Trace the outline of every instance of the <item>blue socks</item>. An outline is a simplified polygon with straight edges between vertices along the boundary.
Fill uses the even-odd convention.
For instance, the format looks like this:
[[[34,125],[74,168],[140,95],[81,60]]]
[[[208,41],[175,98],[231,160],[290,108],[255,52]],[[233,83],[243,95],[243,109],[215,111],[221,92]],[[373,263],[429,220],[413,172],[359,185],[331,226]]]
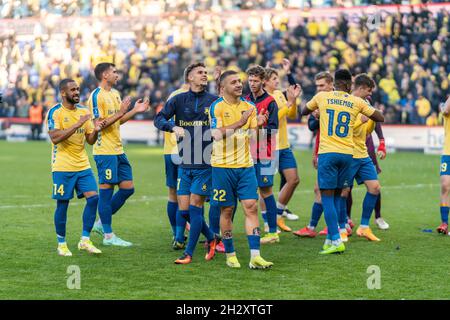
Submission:
[[[313,227],[317,227],[317,225],[319,221],[323,211],[323,207],[321,203],[314,202],[312,209],[311,219],[309,225],[309,226]]]
[[[97,211],[97,207],[99,199],[98,195],[97,195],[87,198],[86,199],[86,204],[83,213],[83,229],[82,236],[85,237],[89,237],[95,221]]]
[[[219,235],[220,233],[220,207],[218,206],[211,205],[211,203],[210,201],[209,218],[210,230],[215,234]]]
[[[337,214],[335,206],[334,195],[332,196],[322,194],[322,204],[324,209],[324,213],[325,219],[328,229],[328,237],[327,238],[331,239],[333,241],[340,239],[340,236],[338,227]]]
[[[248,242],[250,250],[260,250],[260,236],[258,235],[247,235]]]
[[[235,249],[233,243],[233,239],[232,237],[230,238],[223,238],[222,241],[224,245],[225,251],[225,253],[231,253],[235,252]]]
[[[267,211],[267,216],[269,227],[269,233],[276,233],[277,231],[277,211],[276,202],[274,197],[273,194],[272,195],[264,199]]]
[[[119,188],[119,190],[115,193],[113,197],[112,196],[111,205],[112,215],[114,215],[124,204],[129,197],[133,194],[134,194],[134,188],[128,189],[123,189]]]
[[[338,210],[338,218],[339,228],[341,229],[345,229],[348,220],[347,215],[347,199],[348,198],[339,196],[334,198],[338,198],[338,207],[335,208]]]
[[[192,257],[201,232],[203,228],[203,208],[190,205],[189,209],[190,223],[190,228],[188,244],[185,252]]]
[[[68,200],[57,200],[57,204],[56,209],[54,215],[54,221],[57,237],[58,243],[64,243],[65,241],[66,229],[67,213],[69,202]]]
[[[367,192],[363,202],[363,209],[361,221],[361,225],[364,226],[369,226],[371,215],[375,207],[378,197],[378,195],[372,194],[368,192]]]
[[[167,201],[167,213],[170,223],[172,230],[174,238],[176,234],[176,218],[178,207],[178,203],[176,202]]]
[[[189,211],[187,210],[177,210],[176,215],[176,233],[175,237],[177,242],[183,243],[185,242],[184,233],[186,227],[186,223],[189,219]]]
[[[441,221],[448,224],[449,208],[447,204],[443,203],[441,203],[440,208],[441,217]]]
[[[111,225],[112,221],[112,209],[111,202],[114,190],[115,189],[100,189],[99,192],[98,210],[99,214],[102,224],[104,233],[112,233],[112,229]]]

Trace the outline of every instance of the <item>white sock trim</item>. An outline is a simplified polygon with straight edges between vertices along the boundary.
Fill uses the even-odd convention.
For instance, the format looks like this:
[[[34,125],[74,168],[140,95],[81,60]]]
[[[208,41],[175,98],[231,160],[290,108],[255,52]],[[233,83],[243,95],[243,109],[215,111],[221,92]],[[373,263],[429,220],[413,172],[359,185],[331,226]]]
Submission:
[[[259,256],[260,256],[260,250],[251,249],[250,251],[252,259],[253,258]]]
[[[286,205],[284,205],[277,201],[276,205],[277,207],[277,209],[284,209],[282,210],[286,209]]]

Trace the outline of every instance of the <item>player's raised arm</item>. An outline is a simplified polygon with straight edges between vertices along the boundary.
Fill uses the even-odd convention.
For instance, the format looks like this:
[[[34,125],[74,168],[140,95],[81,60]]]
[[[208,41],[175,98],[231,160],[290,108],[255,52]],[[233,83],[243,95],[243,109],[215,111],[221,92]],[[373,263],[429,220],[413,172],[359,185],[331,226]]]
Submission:
[[[298,107],[296,102],[297,98],[301,96],[302,92],[302,87],[298,84],[294,84],[289,86],[286,92],[287,94],[287,104],[289,109],[287,114],[288,118],[292,119],[296,119],[298,115]]]
[[[135,103],[134,107],[129,111],[124,114],[120,119],[120,123],[123,124],[125,123],[136,115],[136,114],[145,112],[149,110],[150,106],[150,101],[148,97],[145,97],[147,98],[137,100]]]
[[[105,118],[96,117],[95,113],[94,112],[95,121],[94,119],[95,126],[97,130],[102,130],[107,128],[119,120],[126,114],[131,103],[131,97],[127,97],[121,102],[119,111],[111,117]],[[95,104],[95,100],[94,102],[94,106]],[[97,98],[92,98],[95,99]]]
[[[318,95],[322,94],[320,93],[318,93],[310,100],[302,110],[301,112],[301,116],[305,116],[311,113],[315,110],[318,109]]]

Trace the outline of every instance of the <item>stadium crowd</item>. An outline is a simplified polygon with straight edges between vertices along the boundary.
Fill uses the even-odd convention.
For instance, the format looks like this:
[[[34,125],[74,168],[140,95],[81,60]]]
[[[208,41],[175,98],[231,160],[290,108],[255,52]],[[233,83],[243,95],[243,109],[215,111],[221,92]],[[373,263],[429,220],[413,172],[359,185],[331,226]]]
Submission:
[[[442,1],[412,0],[408,1],[400,0],[173,0],[169,1],[161,0],[71,0],[46,0],[42,1],[32,0],[23,1],[9,0],[0,0],[0,18],[11,18],[38,17],[49,13],[61,16],[75,16],[73,15],[102,17],[107,16],[128,16],[151,15],[168,12],[199,11],[208,11],[219,12],[231,10],[236,10],[249,9],[253,10],[262,9],[274,9],[324,7],[339,6],[359,6],[375,4],[418,4],[428,2],[440,2]]]
[[[181,86],[183,68],[194,60],[204,60],[212,76],[215,65],[242,72],[251,64],[270,65],[281,68],[281,60],[286,57],[291,61],[293,74],[303,88],[304,100],[310,99],[315,92],[313,80],[316,73],[326,70],[334,71],[339,67],[349,68],[353,73],[367,72],[377,81],[378,89],[373,97],[374,105],[384,112],[387,123],[421,124],[436,125],[440,123],[439,104],[444,101],[449,93],[450,71],[450,45],[448,41],[450,26],[450,12],[443,10],[435,15],[425,9],[414,8],[408,13],[385,14],[377,28],[369,29],[366,25],[367,17],[349,18],[343,15],[336,19],[314,18],[303,18],[293,26],[286,16],[274,11],[270,15],[249,15],[245,21],[214,14],[194,15],[179,17],[171,16],[156,23],[135,26],[133,39],[121,39],[86,22],[80,24],[64,36],[53,31],[49,36],[38,33],[33,41],[18,41],[14,33],[0,39],[0,89],[3,93],[3,102],[0,106],[0,117],[28,117],[31,105],[40,104],[45,109],[53,105],[57,99],[57,84],[62,78],[72,77],[81,83],[82,102],[87,101],[88,94],[98,85],[92,71],[97,62],[114,62],[122,75],[118,88],[123,96],[150,96],[152,105],[151,111],[139,117],[151,120],[171,92]],[[265,3],[278,1],[259,1]],[[185,3],[193,1],[178,1]]]

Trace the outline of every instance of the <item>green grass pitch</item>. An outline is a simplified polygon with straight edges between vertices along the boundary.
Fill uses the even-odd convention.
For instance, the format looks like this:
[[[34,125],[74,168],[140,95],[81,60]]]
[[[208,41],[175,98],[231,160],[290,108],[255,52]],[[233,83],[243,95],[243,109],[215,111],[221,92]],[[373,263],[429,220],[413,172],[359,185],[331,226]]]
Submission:
[[[132,248],[103,247],[97,234],[91,238],[104,252],[101,256],[91,256],[75,249],[81,230],[81,217],[84,201],[73,200],[69,208],[67,238],[73,257],[61,257],[57,255],[53,219],[55,203],[51,198],[50,145],[44,142],[10,144],[0,140],[0,299],[252,299],[447,299],[450,295],[450,288],[448,284],[450,259],[450,238],[438,234],[434,231],[439,222],[439,157],[414,153],[391,153],[382,164],[383,172],[380,176],[383,200],[382,214],[392,227],[386,231],[377,230],[372,218],[372,228],[383,241],[374,244],[352,235],[344,255],[332,256],[318,256],[324,238],[300,239],[288,233],[281,234],[281,243],[262,246],[262,256],[276,264],[272,270],[251,270],[247,267],[249,252],[243,226],[243,214],[239,208],[235,224],[235,244],[242,268],[238,270],[226,268],[224,256],[219,254],[213,261],[205,262],[203,246],[198,245],[192,265],[180,266],[172,263],[182,252],[172,250],[170,228],[166,212],[166,193],[162,149],[136,145],[126,145],[126,152],[133,167],[136,193],[113,219],[114,230],[121,237],[134,243]],[[288,223],[294,230],[303,227],[309,220],[313,196],[313,185],[316,173],[311,164],[311,152],[296,152],[301,182],[289,206],[292,211],[300,215],[300,220]],[[81,273],[81,290],[72,290],[67,288],[68,268],[72,265],[79,266]],[[373,290],[367,288],[368,266],[379,266],[381,273],[381,288]],[[353,219],[359,223],[364,188],[359,186],[354,192]],[[434,229],[431,234],[422,229]],[[319,228],[325,225],[322,217]]]

